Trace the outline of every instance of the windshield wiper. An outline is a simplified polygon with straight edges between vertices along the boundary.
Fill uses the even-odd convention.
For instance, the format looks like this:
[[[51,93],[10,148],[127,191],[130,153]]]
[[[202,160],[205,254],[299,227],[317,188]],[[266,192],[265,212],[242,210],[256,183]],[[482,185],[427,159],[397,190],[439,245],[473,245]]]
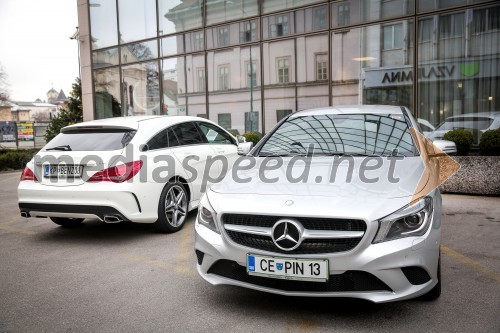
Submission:
[[[61,146],[57,146],[45,149],[47,151],[51,150],[68,151],[72,151],[71,147],[68,145],[59,145]]]

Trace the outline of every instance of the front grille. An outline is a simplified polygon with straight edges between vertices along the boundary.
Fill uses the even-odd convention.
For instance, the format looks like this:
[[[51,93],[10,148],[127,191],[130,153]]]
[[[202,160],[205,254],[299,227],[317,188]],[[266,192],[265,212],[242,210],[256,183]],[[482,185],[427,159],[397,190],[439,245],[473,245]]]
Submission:
[[[226,232],[231,239],[236,243],[247,247],[273,252],[291,254],[312,254],[331,253],[347,251],[355,247],[360,242],[361,238],[341,239],[310,239],[304,240],[300,246],[296,249],[291,251],[285,251],[278,248],[274,243],[270,237],[249,234],[233,231],[226,230]]]
[[[244,266],[240,266],[236,262],[228,260],[219,260],[211,266],[208,273],[235,280],[259,286],[266,287],[278,290],[294,292],[348,292],[393,291],[386,284],[372,274],[361,271],[347,271],[342,274],[336,275],[330,275],[328,282],[317,282],[277,279],[248,275]]]
[[[362,238],[312,239],[305,239],[298,248],[291,251],[280,250],[274,243],[271,237],[230,230],[225,231],[232,241],[240,245],[255,249],[278,253],[295,254],[316,254],[333,253],[349,251],[357,246]],[[346,219],[313,218],[309,217],[293,217],[303,225],[305,229],[314,230],[337,231],[366,231],[366,223],[362,220]],[[236,214],[224,214],[222,217],[222,224],[272,228],[276,222],[287,217],[278,216],[258,215]]]
[[[420,267],[414,266],[410,266],[408,267],[402,267],[401,269],[408,280],[412,285],[420,285],[430,281],[430,277],[426,270]]]

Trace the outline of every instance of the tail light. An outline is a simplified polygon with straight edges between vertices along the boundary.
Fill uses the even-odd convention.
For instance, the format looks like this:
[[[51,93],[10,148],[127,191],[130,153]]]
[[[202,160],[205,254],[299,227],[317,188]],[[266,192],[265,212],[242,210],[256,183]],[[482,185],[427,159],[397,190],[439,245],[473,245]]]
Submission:
[[[20,179],[20,181],[38,181],[34,173],[30,168],[26,167],[25,168],[22,173]]]
[[[108,168],[100,171],[94,174],[87,182],[110,182],[119,183],[124,182],[134,177],[140,170],[142,166],[143,162],[141,160],[137,161],[131,162]]]

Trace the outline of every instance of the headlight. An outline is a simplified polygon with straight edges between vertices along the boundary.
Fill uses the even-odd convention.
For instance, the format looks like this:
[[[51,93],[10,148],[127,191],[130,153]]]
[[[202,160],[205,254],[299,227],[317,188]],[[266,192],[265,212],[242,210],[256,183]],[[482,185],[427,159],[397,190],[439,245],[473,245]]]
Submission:
[[[216,217],[216,213],[210,204],[206,194],[205,194],[200,201],[198,209],[198,218],[197,220],[199,224],[204,226],[213,231],[220,234],[217,226]]]
[[[379,228],[375,237],[372,243],[378,243],[395,239],[413,236],[423,236],[427,231],[430,224],[432,212],[432,197],[425,197],[412,206],[408,205],[384,218],[379,221]]]

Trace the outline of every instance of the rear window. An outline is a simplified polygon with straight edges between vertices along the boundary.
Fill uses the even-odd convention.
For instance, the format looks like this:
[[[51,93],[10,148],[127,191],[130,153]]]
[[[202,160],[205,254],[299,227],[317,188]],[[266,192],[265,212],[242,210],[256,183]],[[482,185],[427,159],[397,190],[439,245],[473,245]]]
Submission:
[[[87,130],[73,131],[59,134],[45,146],[44,151],[109,151],[122,149],[128,145],[136,133],[136,130],[127,130],[121,129],[117,130],[109,129],[94,130]]]

